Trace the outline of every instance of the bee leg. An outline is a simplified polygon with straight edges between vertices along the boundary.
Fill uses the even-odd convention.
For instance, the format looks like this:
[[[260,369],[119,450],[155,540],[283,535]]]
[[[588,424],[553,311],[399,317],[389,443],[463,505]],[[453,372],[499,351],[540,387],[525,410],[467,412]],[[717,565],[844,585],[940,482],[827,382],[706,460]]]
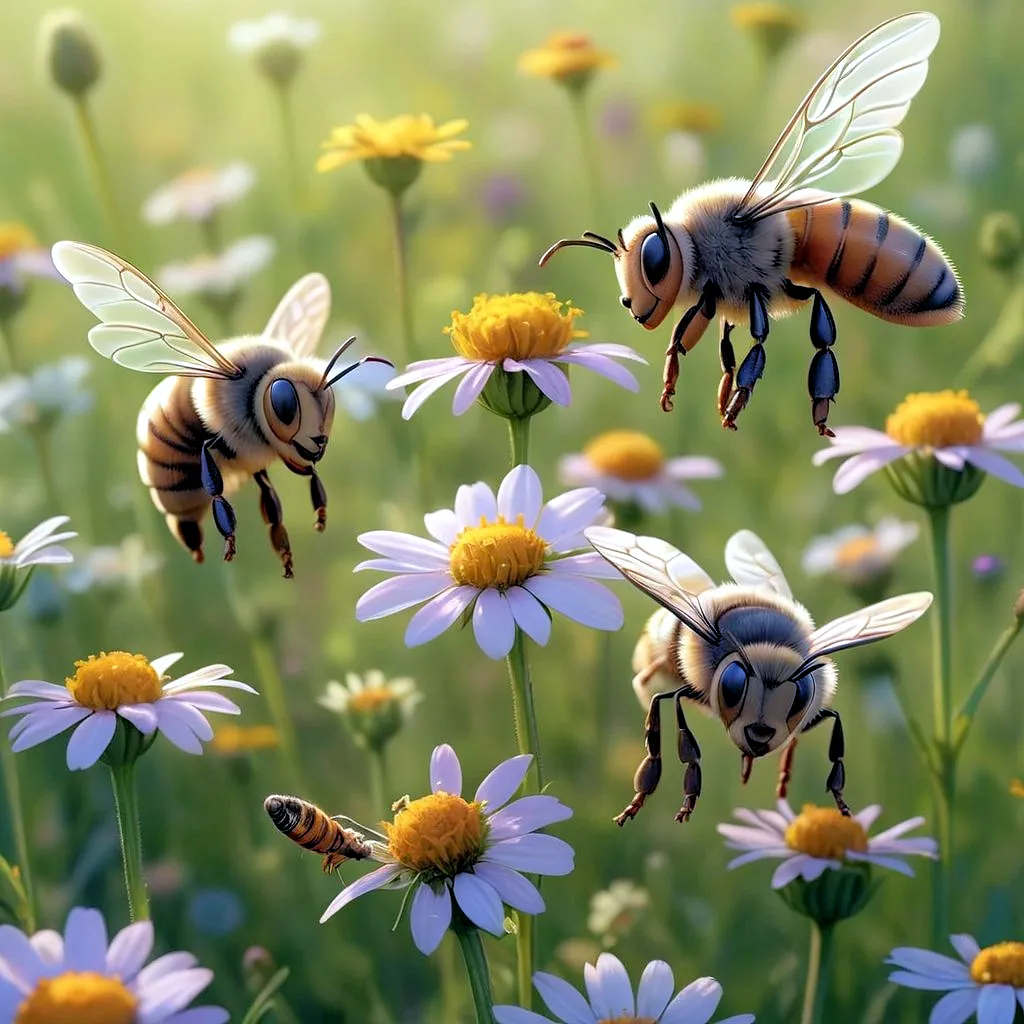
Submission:
[[[838,712],[832,709],[822,709],[815,720],[810,723],[803,731],[814,727],[829,718],[834,719],[828,754],[832,766],[826,784],[826,789],[832,796],[839,811],[845,816],[849,817],[851,813],[843,795],[845,784],[845,770],[843,759],[845,752],[845,740],[841,719]]]
[[[676,708],[678,732],[678,753],[680,762],[686,766],[683,783],[684,802],[674,818],[678,822],[685,822],[689,820],[701,793],[702,777],[700,761],[701,755],[699,746],[687,724],[684,713],[682,696],[677,690],[676,699]]]
[[[316,516],[314,527],[317,532],[323,532],[326,525],[326,515],[327,495],[323,484],[315,471],[310,473],[310,495]]]
[[[279,497],[270,480],[267,472],[263,470],[255,474],[254,479],[260,488],[260,507],[262,516],[269,529],[270,542],[283,563],[284,578],[289,579],[293,578],[293,560],[288,533],[283,523],[283,511]]]
[[[166,516],[174,534],[190,553],[193,560],[198,564],[204,562],[203,543],[203,534],[201,524],[196,520]]]
[[[722,373],[717,396],[717,407],[720,416],[724,416],[728,401],[732,393],[736,368],[736,361],[735,352],[730,337],[731,332],[734,326],[723,318],[719,350]]]
[[[753,762],[753,758],[747,754],[741,754],[741,784],[745,786],[748,782],[751,774]]]
[[[736,430],[736,419],[745,407],[756,384],[763,374],[766,361],[764,342],[768,336],[769,326],[767,295],[761,288],[756,286],[750,290],[749,303],[749,315],[751,335],[754,339],[754,344],[747,353],[735,374],[736,385],[728,399],[722,414],[722,426],[731,430]]]
[[[215,524],[225,540],[223,559],[230,562],[236,553],[235,534],[236,517],[233,508],[223,496],[223,480],[221,472],[214,459],[211,447],[216,439],[211,438],[202,445],[200,456],[201,479],[204,490],[213,498],[212,511]]]
[[[660,707],[662,700],[675,699],[680,690],[675,690],[654,694],[645,721],[645,743],[647,754],[634,775],[634,796],[630,804],[613,820],[621,827],[626,821],[635,817],[649,795],[654,792],[660,780],[662,769],[661,742],[661,718]]]
[[[836,339],[836,328],[834,318],[821,293],[815,288],[797,285],[787,280],[784,284],[784,290],[790,297],[800,300],[813,299],[810,327],[810,337],[815,350],[808,373],[808,389],[812,405],[812,417],[820,436],[835,436],[826,424],[830,407],[840,388],[840,379],[838,363],[832,348]]]
[[[779,771],[776,793],[777,799],[786,799],[789,783],[791,779],[792,769],[797,741],[794,737],[783,751]]]
[[[679,374],[679,357],[684,355],[698,343],[716,314],[718,291],[717,287],[709,283],[705,286],[697,303],[685,311],[673,330],[671,341],[666,351],[666,360],[663,375],[663,388],[660,404],[663,411],[670,412],[673,407],[673,398]]]

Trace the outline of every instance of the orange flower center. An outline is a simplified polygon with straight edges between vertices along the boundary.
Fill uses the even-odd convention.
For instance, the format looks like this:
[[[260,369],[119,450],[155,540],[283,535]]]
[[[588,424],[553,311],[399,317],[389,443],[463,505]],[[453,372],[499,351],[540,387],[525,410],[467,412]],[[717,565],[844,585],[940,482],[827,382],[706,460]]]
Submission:
[[[595,467],[605,474],[629,481],[641,481],[653,479],[661,472],[665,462],[663,450],[654,440],[642,432],[627,430],[617,430],[604,433],[591,440],[584,449],[584,455]]]
[[[55,977],[41,980],[19,1007],[14,1018],[14,1024],[92,1024],[135,1024],[138,1000],[117,977],[109,977],[93,972],[66,972]]]
[[[0,531],[0,558],[7,558],[14,554],[15,546],[10,537],[7,533]]]
[[[917,393],[908,395],[886,420],[886,433],[901,445],[936,449],[953,446],[977,444],[982,438],[985,418],[976,402],[970,398],[966,390],[956,391],[947,390],[934,393]]]
[[[971,963],[970,972],[972,979],[979,984],[998,984],[1009,985],[1019,989],[1024,987],[1024,943],[1009,941],[991,946],[981,950]]]
[[[479,526],[464,528],[450,547],[450,573],[457,583],[481,589],[490,588],[506,589],[520,584],[540,570],[544,563],[547,547],[546,542],[531,529],[525,526],[521,515],[515,523],[509,523],[499,516],[497,521],[492,523],[482,518]]]
[[[785,833],[785,842],[793,850],[820,859],[843,860],[848,851],[868,852],[868,839],[865,830],[854,818],[844,816],[835,808],[825,808],[807,804],[800,813],[788,826]]]
[[[855,537],[842,544],[835,552],[835,561],[837,568],[844,569],[855,568],[865,561],[877,558],[880,552],[879,542],[873,533],[861,536]]]
[[[370,712],[392,703],[397,699],[390,687],[384,686],[366,688],[359,692],[352,694],[349,703],[350,710],[357,712]]]
[[[153,703],[160,698],[162,691],[159,677],[145,656],[118,651],[91,656],[87,659],[75,662],[75,676],[66,679],[66,685],[76,703],[96,710],[114,710],[125,704]]]
[[[482,805],[442,791],[408,802],[397,812],[393,823],[383,823],[390,854],[403,866],[417,872],[431,872],[450,877],[472,866],[483,853],[485,833]]]

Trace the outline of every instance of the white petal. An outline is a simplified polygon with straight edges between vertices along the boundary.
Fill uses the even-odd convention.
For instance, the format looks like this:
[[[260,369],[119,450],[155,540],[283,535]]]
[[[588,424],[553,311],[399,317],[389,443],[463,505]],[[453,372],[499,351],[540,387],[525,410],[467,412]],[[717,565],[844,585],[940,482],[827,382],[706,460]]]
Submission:
[[[533,528],[540,514],[542,503],[542,489],[541,482],[536,472],[528,465],[520,465],[513,468],[502,481],[497,496],[498,513],[509,522],[515,522],[521,514],[527,528]]]
[[[497,660],[505,657],[511,651],[515,638],[515,621],[509,604],[503,593],[489,588],[480,592],[473,613],[473,625],[475,638],[481,650],[491,658]]]
[[[454,511],[450,509],[441,509],[424,515],[424,521],[425,527],[430,535],[447,547],[454,542],[460,530],[460,526]]]
[[[669,1005],[662,1018],[662,1024],[707,1024],[721,1000],[722,992],[721,986],[714,978],[704,977],[697,979],[681,991]]]
[[[478,787],[474,796],[475,801],[486,804],[486,812],[492,813],[506,804],[520,787],[533,759],[532,754],[523,754],[503,761],[488,774]]]
[[[623,609],[617,596],[600,583],[583,577],[561,577],[550,573],[527,578],[524,586],[546,606],[583,625],[602,630],[614,631],[620,629],[624,620]]]
[[[479,526],[481,521],[494,522],[497,518],[497,505],[495,495],[485,483],[479,482],[471,485],[463,485],[457,488],[454,511],[460,527]]]
[[[363,894],[376,890],[386,885],[396,877],[403,870],[399,864],[387,864],[361,877],[357,880],[349,884],[333,899],[324,912],[319,923],[323,923],[349,903]]]
[[[443,633],[462,616],[468,606],[477,598],[479,591],[475,588],[468,586],[457,586],[445,591],[430,600],[412,616],[408,624],[404,640],[407,647],[414,647],[427,643]]]
[[[451,381],[467,371],[467,366],[462,366],[444,372],[420,385],[410,394],[403,405],[402,416],[404,420],[409,420],[430,397]]]
[[[454,585],[451,577],[445,573],[426,572],[416,575],[397,576],[374,585],[359,598],[356,604],[356,617],[358,621],[371,621],[404,610],[434,597]]]
[[[439,542],[395,531],[379,530],[366,532],[358,535],[357,539],[363,546],[376,553],[401,562],[437,571],[447,570],[449,565],[449,557],[447,548]]]
[[[637,1016],[659,1019],[667,1006],[674,992],[674,977],[670,966],[664,961],[656,960],[650,962],[645,969],[638,985],[636,1012]]]
[[[116,974],[126,981],[131,981],[142,968],[150,954],[154,943],[154,929],[151,921],[139,921],[124,928],[111,941],[106,957],[106,972]]]
[[[905,454],[906,450],[900,446],[886,449],[881,449],[853,456],[839,467],[833,479],[833,489],[837,495],[847,494],[872,474]]]
[[[867,806],[853,817],[862,827],[867,832],[878,818],[882,810],[881,805],[876,804]]]
[[[599,954],[596,966],[599,981],[605,1001],[613,1016],[632,1016],[635,1012],[635,1001],[631,982],[624,966],[618,958],[607,952]]]
[[[519,585],[505,591],[505,596],[516,625],[539,646],[546,646],[550,637],[551,629],[551,618],[547,609],[527,590]]]
[[[461,796],[462,788],[462,772],[459,760],[453,748],[447,744],[442,744],[435,747],[432,753],[430,764],[430,778],[431,792],[436,793],[440,791],[456,796]]]
[[[88,768],[95,764],[108,747],[116,729],[117,717],[115,713],[108,711],[95,712],[76,727],[68,743],[66,762],[69,770],[79,770]]]

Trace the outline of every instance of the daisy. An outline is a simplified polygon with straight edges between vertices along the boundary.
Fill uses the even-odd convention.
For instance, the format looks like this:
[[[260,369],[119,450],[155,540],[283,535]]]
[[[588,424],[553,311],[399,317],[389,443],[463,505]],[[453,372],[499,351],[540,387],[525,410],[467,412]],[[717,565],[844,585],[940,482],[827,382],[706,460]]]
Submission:
[[[29,428],[52,429],[60,419],[89,411],[93,402],[93,395],[82,385],[90,370],[90,363],[84,358],[71,356],[38,367],[28,375],[14,374],[0,380],[0,434],[15,428]]]
[[[154,947],[154,929],[151,921],[139,921],[123,929],[109,943],[106,923],[99,910],[76,907],[68,913],[63,936],[53,930],[39,931],[30,937],[11,925],[0,925],[0,1024],[60,1024],[71,1021],[102,1021],[114,1024],[221,1024],[229,1020],[228,1010],[218,1007],[187,1007],[213,980],[213,971],[199,967],[196,958],[187,952],[170,952],[145,965]]]
[[[207,221],[223,206],[235,203],[250,191],[255,182],[255,171],[248,163],[235,161],[220,168],[198,167],[184,172],[152,193],[143,205],[142,216],[150,225],[165,225],[181,218],[196,222]]]
[[[164,561],[163,557],[148,551],[142,537],[136,533],[125,537],[119,545],[101,546],[90,549],[75,567],[66,574],[65,583],[69,590],[76,593],[83,593],[94,588],[111,589],[122,587],[135,590],[141,586],[144,579],[160,569]]]
[[[542,506],[541,482],[532,468],[521,464],[505,476],[496,496],[484,482],[459,487],[454,507],[427,514],[423,520],[432,540],[393,531],[374,531],[357,537],[363,546],[384,557],[361,562],[354,570],[375,569],[393,574],[391,578],[375,585],[356,602],[357,620],[371,621],[427,602],[410,620],[404,637],[410,648],[433,640],[465,615],[471,614],[476,641],[487,656],[500,660],[512,649],[517,627],[541,646],[548,644],[552,609],[590,628],[613,631],[622,627],[623,613],[618,598],[593,578],[616,579],[621,575],[589,547],[582,531],[602,518],[604,496],[592,487],[569,491]]]
[[[252,278],[270,263],[276,251],[276,243],[268,236],[255,235],[244,237],[232,243],[216,255],[202,254],[184,262],[168,264],[158,271],[157,278],[168,292],[178,295],[198,294],[203,297],[217,298],[234,295]]]
[[[885,432],[861,426],[837,427],[827,449],[815,453],[812,461],[816,466],[835,458],[845,459],[832,480],[836,494],[846,494],[875,471],[904,459],[924,460],[926,464],[936,464],[962,477],[965,485],[972,476],[979,483],[986,472],[1018,487],[1024,487],[1024,473],[998,452],[1024,452],[1024,421],[1016,419],[1022,407],[1017,403],[1005,404],[985,415],[967,391],[909,394],[887,419]]]
[[[57,516],[44,521],[15,543],[6,532],[0,531],[0,611],[7,610],[16,603],[28,581],[30,573],[26,573],[18,581],[18,570],[31,569],[37,565],[70,564],[74,556],[59,542],[76,537],[77,533],[69,531],[57,533],[58,529],[70,520],[68,516]]]
[[[870,583],[889,574],[898,555],[918,537],[920,530],[919,524],[886,516],[873,528],[861,525],[844,526],[830,534],[813,538],[804,552],[802,562],[804,571],[813,576],[832,574],[847,584],[856,586]]]
[[[48,249],[41,247],[32,232],[23,224],[11,222],[0,223],[0,309],[16,303],[26,285],[25,278],[29,276],[38,276],[61,280],[54,265]]]
[[[595,965],[586,964],[583,972],[588,999],[559,977],[543,972],[533,974],[534,985],[556,1021],[569,1024],[708,1024],[722,997],[722,987],[714,978],[706,977],[697,979],[673,997],[675,982],[672,970],[665,961],[653,960],[645,968],[634,998],[633,987],[623,963],[611,953],[601,953]],[[496,1024],[550,1024],[551,1018],[514,1006],[494,1006]],[[756,1018],[751,1014],[741,1014],[721,1020],[718,1024],[752,1024]]]
[[[625,359],[646,363],[633,349],[617,344],[575,345],[574,340],[589,336],[573,323],[582,311],[557,299],[553,293],[530,292],[491,296],[478,294],[469,313],[452,312],[452,325],[445,329],[458,355],[415,362],[388,384],[389,391],[419,383],[406,401],[402,417],[409,419],[427,398],[451,381],[461,378],[451,405],[454,416],[465,413],[478,398],[488,407],[502,415],[522,417],[537,411],[549,402],[568,407],[572,398],[567,371],[569,365],[581,365],[634,392],[640,388],[634,376],[614,360]],[[545,400],[528,408],[517,408],[505,392],[527,388],[531,382]]]
[[[725,473],[720,463],[708,457],[680,457],[667,460],[660,445],[647,435],[634,430],[615,430],[598,435],[587,444],[582,453],[564,456],[559,463],[559,476],[564,484],[592,486],[603,492],[608,500],[637,506],[647,513],[661,513],[673,506],[695,510],[701,507],[700,499],[682,482],[691,479],[719,478]]]
[[[524,779],[532,761],[532,755],[520,755],[502,762],[485,777],[470,802],[462,797],[462,769],[455,751],[445,743],[433,749],[430,765],[431,795],[399,802],[393,822],[383,824],[385,835],[373,843],[373,858],[384,865],[345,887],[321,916],[321,924],[359,896],[380,888],[413,890],[409,922],[414,943],[421,954],[431,955],[452,923],[453,901],[474,925],[497,936],[504,935],[505,904],[525,914],[537,915],[546,909],[539,891],[519,872],[557,876],[569,874],[574,866],[574,852],[566,842],[536,830],[571,817],[573,812],[552,795],[527,796],[509,803]]]
[[[147,737],[161,732],[178,748],[192,754],[202,754],[202,742],[212,739],[213,731],[203,712],[214,712],[237,715],[241,710],[223,695],[207,692],[213,688],[230,688],[256,694],[250,685],[228,679],[232,668],[222,664],[208,666],[164,683],[164,673],[183,656],[177,652],[149,661],[143,655],[112,651],[75,662],[75,674],[61,686],[38,680],[16,682],[3,700],[30,700],[0,712],[0,717],[24,715],[8,733],[14,753],[28,749],[74,727],[67,749],[67,767],[73,771],[93,766],[109,747],[120,717]]]
[[[781,889],[798,877],[812,883],[827,870],[840,870],[845,862],[866,863],[888,868],[912,877],[915,872],[900,858],[918,854],[933,860],[938,858],[936,840],[929,838],[898,838],[924,824],[924,817],[911,818],[873,837],[868,837],[868,830],[881,813],[880,805],[871,805],[852,817],[845,817],[835,808],[806,805],[797,816],[786,800],[778,800],[775,811],[734,810],[734,815],[744,825],[720,824],[716,829],[726,840],[726,846],[742,853],[726,866],[731,869],[756,860],[771,858],[783,860],[772,876],[772,889]]]
[[[320,24],[314,20],[297,18],[285,12],[275,12],[257,20],[240,21],[231,26],[228,35],[228,43],[236,52],[253,57],[261,70],[273,81],[283,85],[289,83],[301,66],[305,50],[309,49],[320,37]]]
[[[374,668],[361,677],[354,673],[347,673],[345,683],[328,681],[326,691],[317,701],[321,706],[341,716],[356,739],[378,748],[390,739],[411,719],[413,711],[423,696],[412,677],[404,677],[387,680],[382,672]]]
[[[608,888],[591,895],[587,929],[601,939],[605,946],[609,947],[630,930],[650,905],[650,897],[647,890],[629,879],[616,879],[611,882]]]
[[[973,1018],[980,1024],[1013,1024],[1018,1007],[1024,1008],[1024,942],[1003,942],[982,949],[971,935],[959,934],[950,936],[950,942],[960,959],[956,959],[918,948],[904,947],[893,949],[886,962],[899,969],[890,974],[889,981],[907,988],[948,993],[935,1004],[929,1019],[930,1024],[961,1024]]]

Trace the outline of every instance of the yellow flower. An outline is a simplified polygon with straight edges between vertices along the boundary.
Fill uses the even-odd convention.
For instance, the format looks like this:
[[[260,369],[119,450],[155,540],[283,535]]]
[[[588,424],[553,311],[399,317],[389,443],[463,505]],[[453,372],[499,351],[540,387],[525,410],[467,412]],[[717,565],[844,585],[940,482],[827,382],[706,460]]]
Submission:
[[[899,444],[933,449],[964,445],[976,445],[982,440],[985,417],[976,401],[971,398],[966,390],[954,391],[948,389],[942,392],[909,394],[886,419],[886,433]]]
[[[1016,779],[1011,781],[1009,792],[1013,795],[1020,798],[1024,798],[1024,782],[1018,779]]]
[[[229,724],[222,726],[216,731],[210,745],[212,751],[225,756],[236,756],[267,749],[276,749],[279,745],[278,731],[271,725],[239,726]]]
[[[590,38],[584,34],[562,32],[554,34],[539,48],[527,51],[519,57],[518,69],[525,74],[556,79],[571,87],[579,88],[585,85],[597,69],[615,67],[619,61],[610,53],[596,48]]]
[[[731,17],[734,25],[738,28],[752,33],[765,51],[768,57],[775,57],[804,24],[804,19],[798,12],[782,4],[771,2],[755,2],[734,6],[731,10]]]
[[[1,222],[0,227],[0,263],[21,252],[38,248],[38,244],[34,235],[25,225],[15,222]]]
[[[722,123],[722,113],[719,107],[707,103],[683,100],[658,104],[651,112],[650,120],[654,127],[668,131],[679,131],[702,135],[709,134],[719,129]]]

